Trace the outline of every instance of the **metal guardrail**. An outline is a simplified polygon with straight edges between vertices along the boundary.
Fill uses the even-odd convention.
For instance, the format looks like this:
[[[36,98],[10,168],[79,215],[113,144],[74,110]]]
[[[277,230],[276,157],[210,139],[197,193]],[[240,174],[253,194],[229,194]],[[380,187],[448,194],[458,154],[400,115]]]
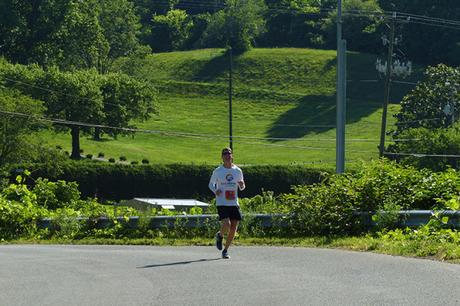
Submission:
[[[149,217],[142,221],[144,226],[152,229],[171,228],[178,226],[189,228],[208,226],[215,226],[219,223],[217,215],[211,214],[204,214],[202,215],[187,215],[159,216]],[[430,210],[408,210],[397,212],[398,217],[397,226],[402,227],[415,227],[427,224],[434,215],[435,212]],[[256,224],[264,228],[279,226],[283,227],[287,226],[290,215],[282,214],[246,214],[242,218],[249,218]],[[113,225],[114,220],[104,217],[93,219],[79,217],[75,219],[84,222],[91,222],[95,228],[105,228]],[[444,211],[438,211],[439,217],[450,217],[447,224],[455,227],[460,228],[460,211],[452,211],[446,210]],[[372,218],[378,212],[358,212],[354,215],[360,218],[364,226],[371,227],[376,225]],[[115,220],[119,222],[126,222],[129,228],[139,228],[141,218],[137,216],[127,218],[118,216]],[[37,222],[38,228],[53,228],[53,223],[51,218],[45,218]],[[394,214],[390,212],[379,212],[379,214]]]
[[[424,225],[428,223],[437,212],[439,218],[448,217],[448,221],[447,224],[455,227],[460,228],[460,211],[445,210],[441,211],[423,210],[406,210],[402,211],[396,212],[397,216],[397,227],[415,227]],[[378,214],[384,215],[389,214],[395,214],[392,212],[358,212],[354,214],[360,217],[362,222],[366,226],[374,226],[377,224],[372,220],[372,216]]]

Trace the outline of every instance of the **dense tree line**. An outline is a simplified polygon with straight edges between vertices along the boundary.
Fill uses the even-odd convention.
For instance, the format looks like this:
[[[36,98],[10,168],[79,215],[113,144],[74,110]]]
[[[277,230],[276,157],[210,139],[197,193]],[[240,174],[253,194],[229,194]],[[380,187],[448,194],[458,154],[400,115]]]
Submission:
[[[100,72],[105,72],[115,58],[136,52],[141,45],[148,46],[155,52],[159,52],[209,47],[231,47],[237,51],[244,51],[252,46],[275,47],[292,47],[335,48],[336,0],[199,0],[195,1],[181,0],[52,0],[2,0],[0,4],[0,53],[10,61],[24,64],[37,63],[43,66],[58,66],[67,70],[96,67]],[[388,31],[389,13],[394,12],[454,20],[460,19],[460,2],[452,0],[447,4],[428,0],[412,1],[377,0],[344,0],[344,35],[350,50],[374,53],[383,52],[381,36]],[[449,64],[460,64],[460,31],[454,27],[432,26],[409,19],[404,22],[399,18],[396,28],[396,35],[402,37],[403,44],[401,48],[411,60],[430,64],[442,62]]]

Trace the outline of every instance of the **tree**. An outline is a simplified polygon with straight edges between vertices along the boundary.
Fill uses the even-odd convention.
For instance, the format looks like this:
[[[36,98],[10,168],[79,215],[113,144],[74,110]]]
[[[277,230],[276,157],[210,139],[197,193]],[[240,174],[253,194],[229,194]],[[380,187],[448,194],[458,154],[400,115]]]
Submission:
[[[447,66],[442,64],[436,66],[427,68],[424,74],[424,79],[407,95],[402,99],[400,112],[396,115],[397,121],[397,127],[396,134],[408,129],[422,127],[431,129],[451,126],[453,122],[452,118],[457,120],[460,108],[460,69]]]
[[[89,0],[85,1],[76,1],[71,3],[69,11],[64,17],[63,21],[59,28],[51,35],[51,39],[40,45],[39,54],[41,58],[39,63],[44,63],[44,66],[57,66],[62,70],[88,69],[95,67],[100,71],[102,70],[103,61],[107,58],[110,46],[108,41],[104,36],[104,31],[99,20],[99,9],[97,0]]]
[[[193,21],[189,17],[185,11],[173,9],[173,10],[168,11],[166,15],[154,15],[152,19],[153,24],[149,43],[153,50],[160,52],[178,50],[182,49],[186,42],[190,34],[191,29],[193,26]]]
[[[134,4],[135,10],[137,15],[140,16],[141,30],[140,39],[143,44],[149,44],[152,32],[152,16],[157,15],[164,15],[170,10],[174,9],[174,6],[177,4],[178,0],[165,0],[161,1],[143,0],[132,0]]]
[[[25,64],[32,63],[37,63],[43,66],[49,66],[56,65],[63,69],[69,69],[95,67],[99,64],[101,59],[107,57],[108,45],[98,20],[99,8],[97,0],[80,1],[76,0],[47,0],[35,1],[3,0],[0,9],[0,28],[5,29],[0,31],[0,52],[12,61]]]
[[[109,65],[117,58],[130,55],[137,50],[140,46],[138,37],[140,33],[141,26],[138,15],[136,15],[133,3],[128,0],[99,0],[100,11],[99,16],[99,22],[103,30],[104,36],[108,43],[109,47],[107,58],[107,62],[102,69],[103,73],[107,71]]]
[[[149,118],[152,113],[157,111],[155,103],[156,97],[156,90],[149,84],[144,81],[137,80],[124,74],[118,73],[111,73],[101,77],[101,90],[103,98],[104,108],[103,110],[104,114],[103,124],[114,127],[127,128],[136,128],[131,121],[134,119],[143,121]],[[99,132],[104,132],[114,137],[120,134],[126,134],[123,130],[117,129],[96,129],[95,139],[99,139]]]
[[[61,72],[56,69],[52,69],[43,74],[44,78],[35,80],[40,87],[52,89],[52,94],[48,94],[42,98],[45,102],[47,108],[46,114],[54,118],[62,119],[66,121],[77,122],[76,124],[67,124],[67,127],[71,129],[72,147],[71,158],[76,159],[80,159],[80,130],[87,133],[90,132],[90,128],[79,124],[78,122],[87,123],[97,124],[102,121],[105,116],[103,109],[103,101],[100,89],[99,78],[97,71],[93,70],[89,70],[72,72]]]
[[[224,9],[213,14],[209,23],[203,35],[202,44],[205,47],[225,47],[229,46],[237,53],[243,52],[251,48],[255,39],[265,31],[265,22],[264,15],[267,8],[263,0],[226,0],[226,5]]]
[[[26,96],[22,95],[19,91],[6,88],[0,84],[0,167],[11,162],[20,162],[27,158],[28,152],[24,150],[27,146],[29,136],[31,132],[42,126],[37,119],[44,111],[43,103]],[[26,114],[26,116],[20,116],[15,114]]]
[[[56,68],[52,68],[46,71],[35,65],[26,66],[20,65],[10,65],[1,70],[0,79],[3,79],[6,86],[14,88],[27,95],[44,102],[45,110],[45,114],[54,120],[63,120],[62,124],[54,125],[58,131],[64,131],[70,128],[72,140],[72,149],[71,158],[80,159],[80,144],[79,139],[81,130],[88,132],[89,128],[78,123],[96,123],[101,121],[104,116],[103,109],[102,95],[98,78],[98,74],[95,70],[91,70],[71,72],[62,72]]]
[[[45,41],[50,39],[50,35],[55,32],[64,17],[70,8],[70,1],[55,1],[45,0],[39,1],[1,0],[0,5],[0,53],[13,62],[27,63],[30,62],[38,62],[36,55],[39,45]]]
[[[265,0],[269,9],[266,15],[267,25],[267,32],[257,41],[265,46],[276,46],[282,47],[286,46],[295,47],[324,47],[324,30],[321,28],[325,18],[321,13],[322,9],[329,9],[336,6],[337,2],[314,0]]]
[[[437,171],[445,169],[448,165],[459,168],[458,158],[451,157],[441,158],[441,155],[457,155],[460,147],[459,127],[458,118],[460,107],[460,69],[451,67],[442,64],[427,69],[423,80],[408,94],[402,99],[400,112],[395,115],[397,128],[392,134],[397,141],[393,144],[389,145],[386,151],[394,154],[387,155],[398,160],[419,167],[426,167]],[[423,154],[434,155],[438,156],[423,156]]]
[[[434,26],[429,24],[433,22],[426,22],[418,18],[418,21],[414,19],[406,20],[400,33],[404,40],[404,44],[407,55],[413,61],[429,64],[436,64],[441,62],[456,65],[460,65],[460,31],[454,27],[452,29],[448,23],[439,22]],[[409,13],[420,17],[424,16],[455,21],[460,19],[460,2],[455,0],[441,1],[424,0],[410,1],[382,0],[378,0],[382,10]]]
[[[70,129],[72,140],[72,150],[71,157],[75,159],[80,158],[80,132],[90,133],[93,125],[109,125],[115,127],[133,127],[131,120],[135,119],[142,120],[147,119],[151,113],[155,111],[155,105],[156,91],[148,84],[125,75],[115,73],[101,75],[94,69],[70,72],[63,72],[54,67],[46,71],[35,65],[24,66],[20,65],[4,65],[0,71],[0,80],[4,81],[5,86],[13,88],[36,99],[44,101],[45,114],[54,120],[64,120],[55,125],[56,130],[63,132]],[[109,135],[116,136],[120,132],[116,130],[107,130]]]
[[[135,14],[133,4],[128,0],[45,0],[35,1],[3,0],[0,4],[0,52],[12,61],[24,64],[37,63],[45,67],[57,66],[62,70],[86,69],[95,67],[101,72],[107,71],[107,67],[115,58],[127,55],[137,49],[139,45],[137,36],[140,28],[139,18]]]
[[[381,38],[377,31],[381,23],[380,14],[382,11],[376,0],[345,0],[343,3],[343,8],[344,12],[364,12],[364,15],[344,14],[342,27],[344,39],[347,39],[347,49],[357,51],[377,53],[381,48]],[[330,48],[336,48],[337,40],[336,33],[337,27],[336,23],[337,17],[337,11],[330,13],[323,26],[326,38],[326,46]]]

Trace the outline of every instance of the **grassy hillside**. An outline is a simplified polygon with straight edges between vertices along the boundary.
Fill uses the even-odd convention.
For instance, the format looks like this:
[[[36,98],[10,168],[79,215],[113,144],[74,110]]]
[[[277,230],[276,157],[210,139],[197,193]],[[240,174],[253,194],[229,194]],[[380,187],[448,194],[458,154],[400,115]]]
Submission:
[[[234,58],[233,69],[234,98],[233,103],[233,131],[236,162],[244,164],[268,163],[275,164],[304,163],[333,168],[335,164],[335,51],[300,49],[255,49]],[[106,157],[126,156],[130,160],[140,160],[145,157],[151,162],[169,163],[173,162],[218,163],[220,148],[228,144],[228,71],[229,57],[220,49],[207,49],[191,51],[154,54],[141,61],[120,61],[115,65],[116,69],[150,81],[160,89],[159,113],[146,122],[136,124],[139,128],[148,129],[152,133],[139,133],[132,137],[122,137],[96,142],[86,138],[82,139],[82,146],[86,153],[104,152]],[[375,56],[349,53],[347,59],[348,64],[347,127],[347,160],[352,162],[377,157],[377,147],[379,135],[383,86],[375,70]],[[405,84],[394,84],[392,101],[397,102],[411,87]],[[66,134],[49,136],[51,142],[70,149],[70,139]],[[391,115],[397,111],[398,105],[390,105],[389,126],[394,122]]]

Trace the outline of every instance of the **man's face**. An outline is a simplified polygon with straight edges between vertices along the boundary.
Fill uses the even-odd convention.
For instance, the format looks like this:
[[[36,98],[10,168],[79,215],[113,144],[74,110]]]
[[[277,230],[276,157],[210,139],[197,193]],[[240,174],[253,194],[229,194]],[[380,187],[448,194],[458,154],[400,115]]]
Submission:
[[[222,155],[222,160],[225,162],[232,162],[233,158],[232,153],[228,152],[224,152]]]

